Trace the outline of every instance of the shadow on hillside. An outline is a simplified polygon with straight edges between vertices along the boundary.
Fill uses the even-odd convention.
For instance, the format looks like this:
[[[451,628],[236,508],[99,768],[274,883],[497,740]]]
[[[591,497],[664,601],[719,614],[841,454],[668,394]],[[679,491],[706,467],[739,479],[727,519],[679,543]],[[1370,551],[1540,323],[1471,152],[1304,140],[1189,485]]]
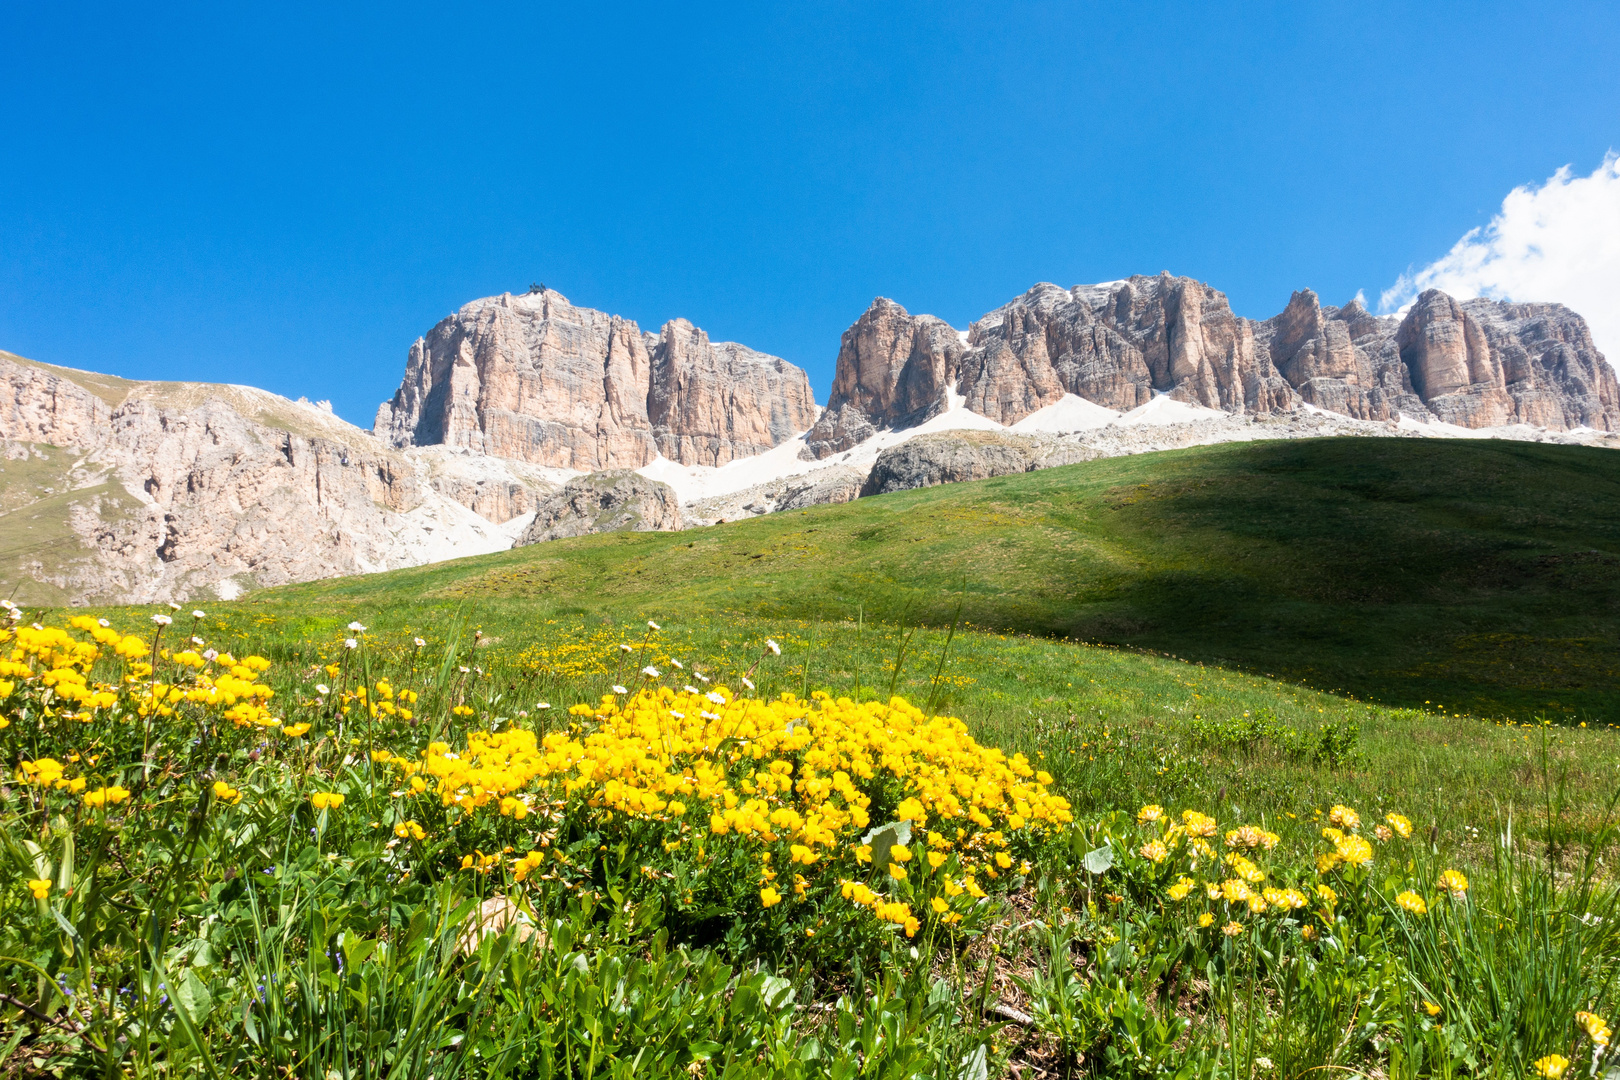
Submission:
[[[1547,715],[1620,720],[1620,650],[1616,650],[1620,572],[1620,456],[1608,451],[1498,442],[1458,443],[1342,439],[1254,444],[1208,463],[1195,477],[1168,476],[1116,511],[1116,528],[1142,557],[1145,569],[1093,600],[1079,584],[1071,617],[1047,631],[1222,663],[1394,704],[1439,703],[1488,715]]]

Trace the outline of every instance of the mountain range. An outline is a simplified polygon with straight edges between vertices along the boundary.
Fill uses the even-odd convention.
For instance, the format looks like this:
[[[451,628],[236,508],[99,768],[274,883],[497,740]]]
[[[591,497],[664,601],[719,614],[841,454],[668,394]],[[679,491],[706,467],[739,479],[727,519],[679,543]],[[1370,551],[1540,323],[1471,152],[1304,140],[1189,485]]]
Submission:
[[[690,526],[906,488],[1196,443],[1315,435],[1483,436],[1620,446],[1620,386],[1579,315],[1557,304],[1519,304],[1424,293],[1402,317],[1372,315],[1358,302],[1327,308],[1307,289],[1264,322],[1234,316],[1224,294],[1191,279],[1164,274],[1064,289],[1044,282],[961,330],[881,297],[842,335],[829,402],[818,409],[806,373],[786,360],[709,336],[682,318],[645,333],[632,321],[573,304],[553,289],[487,297],[463,306],[409,346],[402,384],[366,432],[320,406],[234,385],[130,381],[0,354],[6,408],[0,411],[0,583],[26,603],[148,602],[212,594],[228,599],[256,587],[419,564],[628,521],[638,528]],[[613,499],[650,499],[648,512],[607,504]],[[639,478],[584,480],[592,473],[640,472]]]

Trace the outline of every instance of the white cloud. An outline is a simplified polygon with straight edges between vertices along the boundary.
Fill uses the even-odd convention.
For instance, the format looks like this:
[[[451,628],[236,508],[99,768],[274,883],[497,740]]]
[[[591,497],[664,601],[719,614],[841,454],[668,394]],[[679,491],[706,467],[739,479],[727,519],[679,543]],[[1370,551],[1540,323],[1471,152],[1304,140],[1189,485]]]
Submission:
[[[1524,302],[1561,302],[1586,318],[1598,347],[1611,362],[1620,363],[1620,156],[1612,151],[1590,176],[1572,177],[1566,165],[1540,186],[1517,186],[1504,199],[1501,210],[1488,225],[1468,232],[1443,258],[1418,271],[1406,273],[1381,296],[1380,311],[1404,309],[1425,289],[1436,288],[1462,299],[1480,296]]]

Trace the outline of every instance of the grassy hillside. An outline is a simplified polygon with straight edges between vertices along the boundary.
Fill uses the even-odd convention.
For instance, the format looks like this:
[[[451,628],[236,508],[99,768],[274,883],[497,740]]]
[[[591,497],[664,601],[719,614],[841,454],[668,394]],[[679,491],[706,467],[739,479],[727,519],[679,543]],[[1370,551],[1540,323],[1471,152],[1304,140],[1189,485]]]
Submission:
[[[947,626],[958,612],[973,627],[1128,646],[1279,677],[1394,705],[1422,707],[1429,703],[1489,716],[1615,720],[1620,687],[1620,457],[1604,450],[1497,442],[1338,439],[1234,444],[1106,460],[1008,478],[902,493],[696,531],[590,537],[386,574],[301,585],[258,595],[255,609],[318,622],[362,609],[395,621],[420,619],[428,609],[504,612],[516,620],[750,615],[764,619],[869,620]]]
[[[266,1076],[352,1073],[383,1046],[397,1075],[888,1076],[1257,1076],[1526,1077],[1566,1052],[1583,1069],[1620,981],[1613,655],[1616,466],[1601,450],[1349,440],[1189,450],[874,499],[695,532],[586,538],[415,570],[276,590],[192,613],[117,608],[72,625],[108,648],[64,678],[62,638],[22,624],[0,709],[0,749],[16,782],[0,792],[0,957],[0,1069]],[[1580,727],[1513,721],[1551,705]]]

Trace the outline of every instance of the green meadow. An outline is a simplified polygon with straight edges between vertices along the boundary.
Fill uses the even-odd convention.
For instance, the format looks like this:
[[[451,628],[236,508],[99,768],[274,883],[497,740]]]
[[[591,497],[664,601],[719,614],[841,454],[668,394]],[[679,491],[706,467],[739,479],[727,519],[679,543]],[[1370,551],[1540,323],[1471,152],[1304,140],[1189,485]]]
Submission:
[[[988,481],[907,492],[694,531],[588,537],[392,573],[302,585],[260,594],[252,606],[284,620],[351,608],[394,618],[449,611],[499,627],[536,618],[679,621],[704,616],[950,626],[1143,650],[1409,708],[1438,707],[1498,718],[1608,722],[1620,700],[1620,460],[1604,450],[1483,441],[1333,439],[1225,445],[1120,458]]]
[[[17,779],[0,808],[14,884],[0,901],[7,1065],[65,1075],[1097,1077],[1544,1076],[1597,1067],[1620,978],[1614,823],[1620,748],[1620,458],[1601,450],[1496,442],[1337,439],[1199,447],[897,494],[684,532],[593,536],[396,572],[290,586],[178,613],[144,673],[135,648],[80,664],[111,700],[71,728],[40,659],[1,705],[0,744]],[[863,738],[875,756],[843,765],[877,818],[822,835],[792,814],[739,826],[714,817],[757,798],[795,815]],[[266,658],[264,710],[223,723],[207,649]],[[1008,780],[983,779],[1015,753],[1073,819],[1030,818]],[[490,734],[537,750],[466,780]],[[154,608],[97,611],[117,632],[152,638]],[[86,810],[68,785],[77,772],[93,792],[118,783],[128,802]],[[898,698],[964,726],[920,735]],[[44,758],[71,764],[54,790],[22,765]],[[490,902],[512,906],[488,935],[465,929]],[[951,809],[952,789],[986,808],[979,827]]]

